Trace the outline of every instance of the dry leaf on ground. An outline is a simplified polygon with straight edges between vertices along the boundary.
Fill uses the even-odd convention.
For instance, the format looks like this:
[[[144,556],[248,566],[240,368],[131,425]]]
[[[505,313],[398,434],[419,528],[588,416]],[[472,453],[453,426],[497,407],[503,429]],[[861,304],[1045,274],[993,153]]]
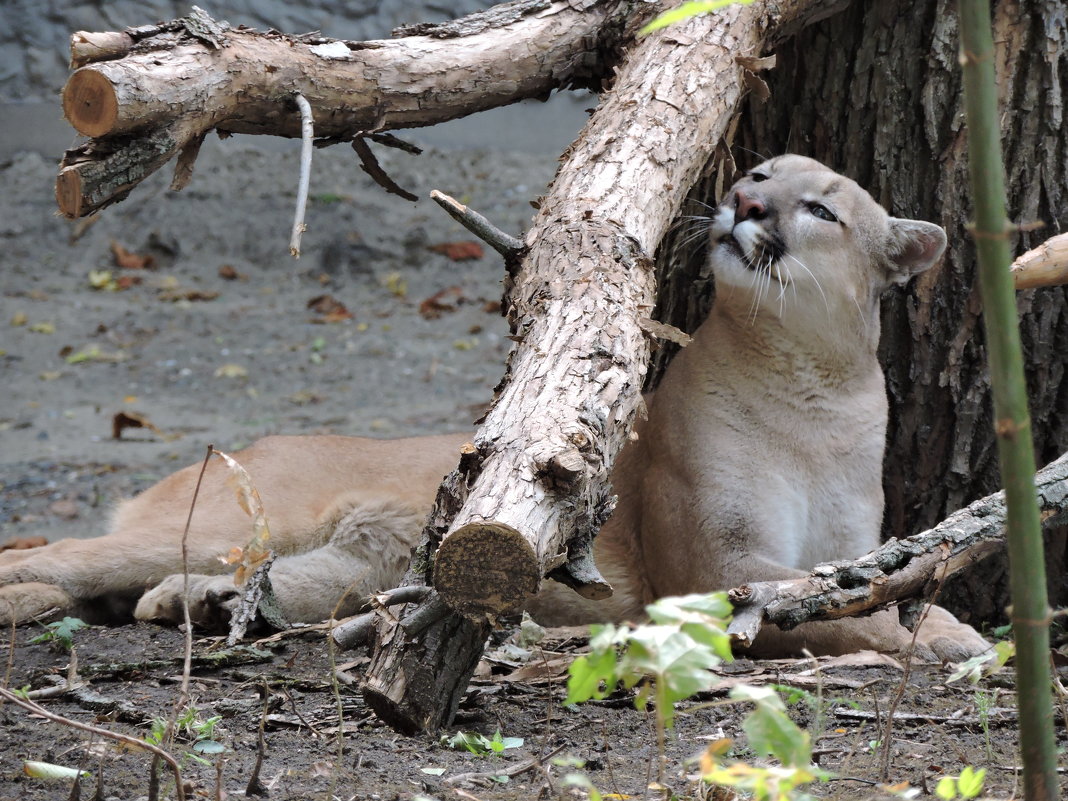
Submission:
[[[478,242],[472,241],[454,241],[427,246],[430,251],[441,254],[454,261],[474,260],[482,257],[484,252],[483,248]]]
[[[114,264],[118,267],[124,269],[151,269],[155,267],[156,261],[154,256],[150,254],[139,254],[128,250],[116,240],[111,240],[110,247],[113,257]]]

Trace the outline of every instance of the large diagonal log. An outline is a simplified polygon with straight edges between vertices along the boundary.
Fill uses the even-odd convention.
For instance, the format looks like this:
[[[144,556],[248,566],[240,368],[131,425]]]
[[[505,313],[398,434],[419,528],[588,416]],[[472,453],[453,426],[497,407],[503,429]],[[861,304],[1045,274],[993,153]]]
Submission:
[[[417,28],[420,33],[389,40],[352,42],[260,32],[217,22],[200,11],[170,23],[114,33],[76,33],[72,38],[72,64],[80,64],[63,89],[64,114],[75,129],[94,140],[67,153],[57,179],[56,194],[61,213],[71,218],[84,216],[124,197],[138,183],[210,131],[300,137],[300,118],[292,99],[298,92],[311,103],[316,137],[346,141],[362,133],[426,126],[529,98],[544,98],[554,89],[597,84],[596,76],[610,74],[613,45],[641,3],[622,0],[590,0],[584,3],[519,0],[452,24]]]
[[[508,378],[461,467],[444,484],[411,578],[433,583],[437,592],[422,604],[428,615],[409,609],[380,615],[375,648],[362,690],[370,705],[390,724],[406,732],[437,727],[451,718],[461,682],[466,683],[482,648],[455,649],[458,630],[467,643],[481,642],[497,615],[522,607],[548,571],[561,568],[574,579],[568,560],[584,565],[590,539],[613,504],[606,478],[639,409],[649,350],[642,323],[653,305],[652,255],[692,183],[726,133],[734,110],[747,85],[742,62],[762,54],[779,33],[842,4],[797,1],[729,8],[722,15],[697,18],[638,44],[627,58],[615,84],[569,152],[527,238],[529,252],[515,271],[507,308],[519,345],[510,358]],[[585,589],[592,596],[606,588],[587,573]],[[461,624],[456,613],[439,614],[442,599],[470,620]],[[436,623],[421,625],[436,613]]]
[[[974,501],[933,528],[904,539],[893,538],[860,559],[818,565],[804,578],[754,583],[734,589],[730,594],[736,611],[728,631],[741,645],[751,645],[763,624],[775,624],[787,630],[810,620],[836,619],[870,612],[904,599],[931,596],[936,585],[979,560],[1003,548],[1006,513],[1004,491]],[[1068,453],[1035,475],[1036,492],[1044,525],[1062,525],[1068,521]]]

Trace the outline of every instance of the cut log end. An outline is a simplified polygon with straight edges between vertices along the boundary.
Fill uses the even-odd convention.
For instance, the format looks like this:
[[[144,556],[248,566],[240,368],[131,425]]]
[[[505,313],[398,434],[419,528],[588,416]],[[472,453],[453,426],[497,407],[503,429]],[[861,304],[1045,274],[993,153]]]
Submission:
[[[67,82],[62,93],[62,105],[65,118],[80,134],[94,138],[105,136],[113,130],[118,119],[119,105],[114,88],[109,80],[93,67],[84,67],[76,71]]]
[[[477,619],[491,618],[520,610],[539,588],[541,576],[537,556],[526,538],[514,528],[497,522],[489,521],[465,525],[446,537],[435,555],[433,573],[433,586],[449,606],[466,617]]]
[[[76,219],[82,216],[82,203],[83,197],[81,176],[75,168],[65,168],[57,175],[55,190],[57,205],[61,213],[68,219]]]

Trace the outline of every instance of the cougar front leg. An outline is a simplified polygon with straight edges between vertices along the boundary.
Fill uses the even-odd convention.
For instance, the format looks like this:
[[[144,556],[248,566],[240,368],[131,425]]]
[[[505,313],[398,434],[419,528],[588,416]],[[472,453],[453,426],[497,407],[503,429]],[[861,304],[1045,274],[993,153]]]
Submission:
[[[339,512],[326,544],[303,554],[279,557],[272,566],[269,574],[273,591],[281,611],[288,622],[313,622],[354,614],[372,592],[392,588],[398,584],[409,561],[411,548],[422,528],[424,512],[392,500],[359,500],[354,506]],[[210,576],[190,575],[190,614],[193,622],[205,628],[218,629],[227,623],[241,593],[230,575]],[[176,624],[182,621],[181,596],[184,584],[182,575],[171,575],[143,595],[136,608],[135,618]]]

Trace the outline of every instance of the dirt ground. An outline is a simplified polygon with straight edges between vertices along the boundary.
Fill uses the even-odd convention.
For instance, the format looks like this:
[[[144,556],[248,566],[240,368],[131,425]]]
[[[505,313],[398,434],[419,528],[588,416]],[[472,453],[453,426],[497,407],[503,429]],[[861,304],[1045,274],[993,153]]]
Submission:
[[[567,757],[584,761],[583,773],[600,792],[611,798],[717,798],[698,782],[696,758],[712,740],[735,738],[735,754],[747,759],[746,739],[739,726],[744,709],[723,702],[728,688],[739,682],[795,686],[810,693],[791,707],[792,717],[812,734],[818,763],[835,777],[813,790],[822,799],[894,798],[879,787],[883,752],[872,745],[884,737],[887,712],[903,681],[900,667],[870,653],[831,661],[738,662],[724,667],[721,688],[681,705],[660,759],[652,716],[635,710],[630,692],[569,708],[563,706],[563,665],[586,640],[551,630],[524,665],[513,651],[493,651],[483,663],[448,734],[463,731],[522,738],[522,744],[490,757],[447,748],[436,735],[401,737],[378,723],[349,682],[358,678],[362,658],[349,653],[335,655],[340,695],[334,696],[330,656],[320,633],[311,632],[227,651],[215,639],[196,640],[192,673],[192,704],[201,723],[218,716],[211,738],[227,749],[220,756],[196,753],[192,732],[173,747],[190,798],[243,797],[255,775],[265,797],[285,799],[489,799],[584,798],[587,793],[567,783]],[[976,688],[966,682],[947,685],[942,666],[915,665],[896,709],[888,778],[891,784],[933,791],[940,775],[956,775],[967,765],[987,768],[986,797],[1004,799],[1021,796],[1010,678],[998,675]],[[74,633],[79,674],[89,686],[39,701],[51,713],[141,738],[150,734],[153,719],[168,717],[178,697],[183,647],[179,632],[144,624]],[[9,704],[0,709],[0,799],[64,799],[70,797],[71,781],[47,782],[22,775],[23,759],[89,769],[80,797],[132,799],[148,797],[150,756],[57,723],[47,722]],[[7,686],[41,689],[60,685],[68,674],[69,655],[58,643],[27,643],[38,631],[18,630]],[[174,779],[169,772],[161,776],[161,797],[174,798]]]
[[[464,262],[431,247],[471,239],[427,200],[411,205],[374,187],[342,147],[317,152],[303,258],[295,263],[286,252],[296,178],[295,151],[264,151],[233,141],[205,146],[193,183],[183,194],[168,193],[162,174],[86,227],[66,223],[53,216],[53,162],[26,154],[0,165],[5,195],[0,221],[0,360],[4,403],[0,410],[0,538],[86,536],[104,532],[109,504],[200,458],[208,442],[231,451],[266,433],[335,433],[389,436],[467,429],[489,400],[509,346],[498,310],[502,266],[493,253]],[[216,640],[196,641],[192,698],[200,723],[220,717],[212,737],[226,751],[197,758],[189,738],[173,747],[194,797],[240,797],[262,756],[257,782],[270,798],[433,798],[516,799],[582,797],[552,760],[577,756],[592,784],[612,798],[709,797],[694,777],[695,758],[710,741],[729,736],[743,758],[747,752],[738,707],[721,704],[727,687],[740,680],[800,686],[823,700],[795,703],[792,714],[813,733],[820,764],[837,776],[814,791],[820,798],[880,798],[880,741],[888,708],[903,678],[900,666],[854,658],[842,664],[744,663],[724,670],[724,689],[682,705],[661,762],[651,717],[634,709],[632,694],[564,709],[562,665],[585,641],[567,634],[542,642],[531,663],[551,666],[550,677],[532,675],[511,655],[485,661],[452,729],[523,738],[523,745],[489,758],[452,750],[430,735],[403,738],[378,724],[348,683],[334,695],[331,661],[320,633],[310,632],[225,653]],[[966,764],[986,768],[990,797],[1020,797],[1011,679],[998,676],[979,687],[947,683],[943,666],[915,666],[897,707],[888,780],[931,792],[940,774],[957,774]],[[143,738],[177,701],[182,647],[179,633],[151,625],[75,632],[78,675],[89,688],[59,691],[40,702],[51,713]],[[72,798],[70,780],[50,783],[23,775],[24,759],[90,769],[79,797],[131,799],[149,796],[149,757],[8,705],[0,708],[0,800]],[[388,151],[379,156],[395,180],[423,197],[435,187],[469,203],[503,228],[520,232],[555,167],[553,158],[517,152],[429,152],[417,158]],[[52,689],[68,675],[69,653],[55,644],[27,642],[41,631],[26,627],[6,648],[6,687]],[[122,411],[151,423],[113,438],[113,420]],[[343,681],[359,680],[360,656],[336,656]],[[164,775],[161,797],[174,797],[173,780]]]

